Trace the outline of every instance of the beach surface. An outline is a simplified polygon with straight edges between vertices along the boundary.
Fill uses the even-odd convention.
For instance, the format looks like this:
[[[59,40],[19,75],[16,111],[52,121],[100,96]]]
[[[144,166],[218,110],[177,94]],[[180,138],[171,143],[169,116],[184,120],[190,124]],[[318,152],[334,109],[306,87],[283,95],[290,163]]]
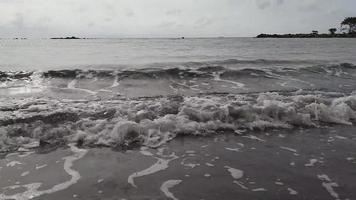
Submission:
[[[356,144],[355,127],[341,127],[286,131],[264,131],[257,134],[245,133],[238,135],[232,133],[210,137],[180,137],[157,149],[149,149],[145,148],[122,151],[117,151],[107,148],[82,149],[72,146],[47,153],[29,152],[10,154],[0,160],[0,181],[1,194],[0,199],[143,199],[274,199],[318,199],[322,200],[343,199],[356,199],[356,193],[354,181],[356,177]]]

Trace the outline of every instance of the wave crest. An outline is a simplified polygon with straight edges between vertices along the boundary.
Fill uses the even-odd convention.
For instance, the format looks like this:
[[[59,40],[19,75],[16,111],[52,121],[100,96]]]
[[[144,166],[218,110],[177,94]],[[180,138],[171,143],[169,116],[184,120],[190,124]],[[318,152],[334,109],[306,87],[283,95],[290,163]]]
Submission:
[[[304,93],[300,91],[292,94],[268,93],[241,95],[234,95],[214,96],[210,95],[190,97],[182,97],[178,96],[147,99],[98,101],[72,101],[44,99],[30,102],[24,102],[20,101],[1,106],[0,133],[0,141],[1,151],[15,150],[23,145],[36,141],[46,141],[46,143],[61,144],[76,142],[81,145],[92,146],[104,145],[114,147],[126,147],[134,144],[152,147],[157,147],[179,135],[204,135],[217,134],[221,130],[237,131],[242,129],[253,130],[305,127],[317,127],[334,124],[353,125],[356,119],[356,95],[334,97],[321,94]]]

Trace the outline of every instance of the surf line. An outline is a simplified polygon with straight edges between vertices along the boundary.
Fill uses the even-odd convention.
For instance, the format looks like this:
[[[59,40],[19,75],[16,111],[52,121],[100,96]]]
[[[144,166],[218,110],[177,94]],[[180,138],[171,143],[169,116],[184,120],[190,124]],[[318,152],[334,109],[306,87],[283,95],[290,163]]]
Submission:
[[[72,169],[73,163],[73,162],[82,158],[86,155],[87,151],[87,150],[78,148],[73,144],[69,144],[71,151],[75,154],[62,158],[65,160],[64,163],[64,168],[65,172],[71,176],[71,179],[65,182],[58,184],[54,186],[50,189],[41,191],[37,190],[41,187],[42,183],[32,183],[24,185],[15,185],[7,187],[8,188],[26,188],[27,190],[21,193],[13,194],[15,195],[10,195],[0,194],[0,199],[6,199],[25,200],[34,199],[32,198],[38,197],[44,194],[49,194],[64,190],[71,186],[71,185],[76,184],[81,177],[80,173],[79,172]]]

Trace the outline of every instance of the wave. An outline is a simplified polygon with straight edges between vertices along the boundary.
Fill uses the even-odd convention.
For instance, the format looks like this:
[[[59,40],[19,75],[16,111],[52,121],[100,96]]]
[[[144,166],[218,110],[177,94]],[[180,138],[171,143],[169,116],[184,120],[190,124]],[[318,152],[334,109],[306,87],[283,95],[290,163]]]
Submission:
[[[306,61],[294,61],[272,60],[253,60],[249,61],[235,60],[223,60],[225,61],[186,63],[180,64],[179,67],[174,65],[170,66],[168,64],[165,68],[159,67],[151,67],[126,70],[85,70],[81,69],[61,70],[51,70],[43,72],[27,72],[23,71],[11,72],[4,72],[0,71],[0,82],[20,80],[31,80],[34,74],[39,74],[43,78],[94,78],[117,77],[123,79],[127,78],[142,79],[173,78],[196,77],[214,77],[214,73],[221,73],[238,78],[241,77],[259,77],[270,77],[271,73],[273,73],[281,75],[291,73],[314,73],[338,76],[349,74],[350,70],[355,75],[356,66],[350,63],[332,64],[323,64],[313,65]],[[229,66],[229,64],[252,64],[250,65],[235,67],[237,66]],[[294,66],[287,66],[292,63],[295,64],[305,64],[298,67]]]
[[[0,151],[4,152],[15,150],[33,143],[40,144],[65,144],[75,142],[79,145],[90,146],[103,146],[125,148],[135,145],[143,145],[155,148],[173,139],[179,135],[212,135],[227,131],[239,133],[243,130],[290,129],[304,127],[304,128],[330,126],[337,124],[346,125],[354,125],[356,118],[356,94],[345,95],[332,93],[298,91],[291,93],[280,93],[274,92],[238,95],[229,94],[225,95],[179,96],[112,100],[63,100],[46,98],[38,99],[27,98],[10,101],[2,100],[0,106]]]

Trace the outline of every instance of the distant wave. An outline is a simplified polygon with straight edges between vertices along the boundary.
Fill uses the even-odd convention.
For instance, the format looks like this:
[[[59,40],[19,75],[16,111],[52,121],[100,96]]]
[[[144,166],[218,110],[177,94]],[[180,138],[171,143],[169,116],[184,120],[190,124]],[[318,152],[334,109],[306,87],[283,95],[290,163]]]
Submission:
[[[248,76],[259,76],[270,77],[270,72],[281,74],[290,72],[307,73],[313,73],[328,74],[333,73],[336,75],[344,72],[348,70],[356,70],[356,65],[348,63],[334,64],[317,64],[307,61],[262,60],[238,60],[232,59],[228,60],[207,62],[192,62],[168,65],[157,64],[157,66],[151,65],[143,68],[124,70],[85,70],[81,69],[61,70],[51,70],[42,72],[28,71],[30,72],[22,71],[8,72],[0,71],[0,82],[15,80],[30,80],[33,75],[36,74],[44,78],[93,78],[118,77],[122,79],[127,78],[143,79],[148,78],[163,78],[200,77],[213,77],[215,73],[222,73],[232,75],[239,77]],[[299,67],[294,66],[290,66],[290,64],[299,64]],[[235,64],[242,64],[242,66],[236,67]]]

